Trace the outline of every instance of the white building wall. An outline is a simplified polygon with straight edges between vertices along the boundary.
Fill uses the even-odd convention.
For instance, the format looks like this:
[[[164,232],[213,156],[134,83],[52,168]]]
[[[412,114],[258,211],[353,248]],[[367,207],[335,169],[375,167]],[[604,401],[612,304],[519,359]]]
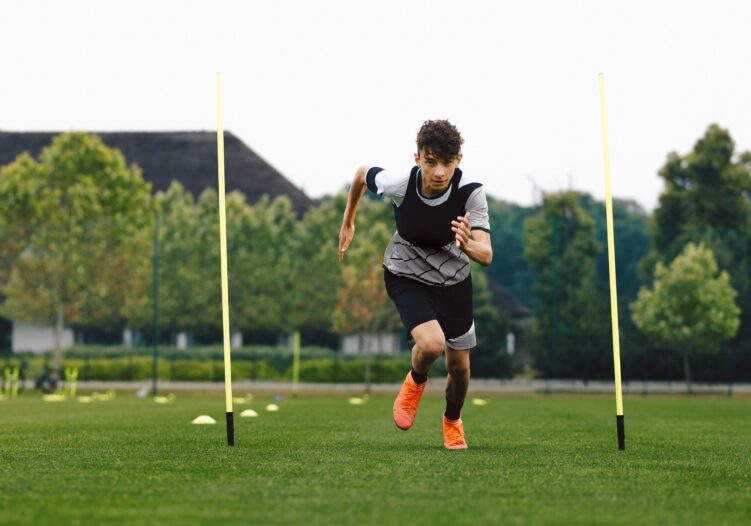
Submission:
[[[363,337],[363,352],[359,348],[359,335],[349,335],[342,338],[341,343],[341,349],[344,354],[364,354],[364,350],[368,350],[370,353],[389,354],[398,354],[401,350],[401,341],[400,334],[396,333],[389,333],[387,334],[382,334],[380,338],[376,335],[367,335]]]
[[[132,348],[133,344],[133,331],[127,328],[123,329],[123,346],[128,348]]]
[[[54,349],[54,327],[46,326],[41,326],[23,322],[14,321],[12,333],[12,352],[19,352],[25,351],[38,352],[42,352],[49,351]],[[74,341],[74,335],[72,329],[64,329],[62,334],[61,347],[65,348],[73,345]]]

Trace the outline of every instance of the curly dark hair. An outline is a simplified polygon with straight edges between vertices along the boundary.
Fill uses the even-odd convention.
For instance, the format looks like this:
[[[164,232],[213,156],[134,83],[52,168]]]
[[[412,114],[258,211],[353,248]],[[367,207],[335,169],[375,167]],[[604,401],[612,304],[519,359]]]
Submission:
[[[441,161],[447,163],[453,161],[461,151],[461,146],[464,141],[456,127],[447,120],[429,120],[424,122],[417,135],[417,143],[418,153],[422,148],[426,153],[430,153]]]

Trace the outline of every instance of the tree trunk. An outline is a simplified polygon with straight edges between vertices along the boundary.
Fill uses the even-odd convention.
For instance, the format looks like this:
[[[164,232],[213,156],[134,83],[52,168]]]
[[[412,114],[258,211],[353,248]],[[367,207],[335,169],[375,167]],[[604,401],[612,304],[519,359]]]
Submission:
[[[60,379],[60,375],[62,356],[62,337],[64,326],[64,306],[61,301],[58,305],[54,335],[53,366],[53,374],[55,379]]]
[[[687,387],[687,391],[690,395],[692,392],[691,379],[691,375],[689,357],[689,353],[683,353],[683,359],[684,371]]]

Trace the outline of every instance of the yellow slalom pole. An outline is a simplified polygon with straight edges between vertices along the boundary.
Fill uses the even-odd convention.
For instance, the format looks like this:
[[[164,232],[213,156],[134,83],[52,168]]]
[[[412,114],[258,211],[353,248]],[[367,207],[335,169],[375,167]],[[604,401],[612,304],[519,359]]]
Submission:
[[[299,331],[295,331],[293,339],[293,397],[297,397],[299,393],[299,381],[300,359],[300,335]]]
[[[71,368],[71,374],[70,393],[70,397],[75,399],[77,391],[77,386],[78,368]]]
[[[10,397],[11,388],[12,372],[10,368],[4,368],[4,383],[3,387],[4,393],[4,398]]]
[[[217,142],[218,164],[219,207],[220,229],[221,282],[222,298],[222,308],[224,355],[226,406],[227,441],[229,447],[234,445],[233,401],[232,396],[231,371],[230,333],[229,322],[228,283],[227,258],[226,223],[224,161],[224,142],[222,120],[221,79],[221,73],[217,72],[216,77],[217,107]]]
[[[606,210],[609,270],[612,332],[616,405],[616,414],[618,446],[619,450],[625,450],[625,438],[620,359],[619,334],[619,324],[617,298],[614,241],[610,164],[609,157],[605,96],[604,74],[600,72],[599,77],[601,113],[604,160],[604,166],[606,193]]]
[[[13,369],[11,377],[11,395],[10,393],[11,398],[18,398],[19,384],[19,374],[20,372],[18,367]]]

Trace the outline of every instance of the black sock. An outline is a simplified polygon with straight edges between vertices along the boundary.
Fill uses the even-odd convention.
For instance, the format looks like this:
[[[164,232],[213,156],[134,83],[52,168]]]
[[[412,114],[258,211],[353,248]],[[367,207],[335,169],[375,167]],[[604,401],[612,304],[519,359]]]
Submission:
[[[458,420],[460,417],[460,412],[463,406],[463,402],[459,404],[455,404],[446,397],[446,409],[444,415],[448,420]]]
[[[413,369],[411,369],[411,375],[416,384],[420,384],[424,383],[427,381],[428,375],[427,373],[418,373]]]

